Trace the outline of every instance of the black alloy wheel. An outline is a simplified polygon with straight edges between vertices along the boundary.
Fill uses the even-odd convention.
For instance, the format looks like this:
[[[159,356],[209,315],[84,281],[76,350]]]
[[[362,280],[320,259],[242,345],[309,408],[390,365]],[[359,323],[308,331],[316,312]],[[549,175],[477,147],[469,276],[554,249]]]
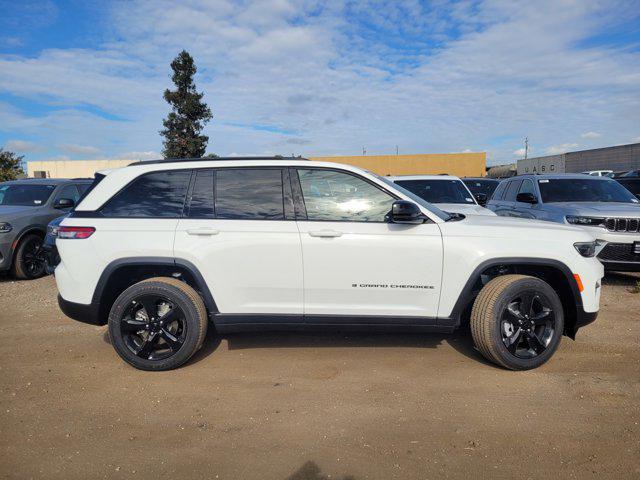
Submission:
[[[45,274],[46,270],[46,254],[43,248],[43,240],[39,235],[33,234],[27,234],[20,241],[16,250],[12,270],[13,274],[19,279],[35,279]]]
[[[541,293],[533,290],[529,290],[520,293],[508,303],[502,314],[501,321],[501,329],[502,341],[509,352],[517,358],[526,359],[533,358],[543,353],[548,347],[555,332],[555,314],[550,301]]]
[[[169,299],[163,296],[155,294],[144,294],[135,298],[125,310],[120,320],[120,328],[123,340],[128,349],[138,357],[147,360],[164,360],[176,354],[184,344],[188,328],[182,309]]]

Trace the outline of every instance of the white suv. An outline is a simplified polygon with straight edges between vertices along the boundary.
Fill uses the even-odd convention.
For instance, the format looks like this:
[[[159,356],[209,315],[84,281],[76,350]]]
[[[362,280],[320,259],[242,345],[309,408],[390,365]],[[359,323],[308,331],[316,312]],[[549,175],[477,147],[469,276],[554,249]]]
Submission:
[[[573,338],[578,328],[596,320],[603,267],[594,256],[595,240],[587,233],[574,227],[512,218],[450,215],[382,177],[351,166],[283,158],[238,159],[140,162],[108,173],[60,225],[56,243],[62,260],[55,272],[61,309],[73,319],[100,325],[108,323],[113,346],[123,359],[139,369],[164,370],[182,365],[201,347],[209,324],[219,333],[243,330],[282,330],[304,327],[451,332],[470,319],[472,336],[479,351],[488,359],[511,370],[538,367],[552,356],[564,334]]]

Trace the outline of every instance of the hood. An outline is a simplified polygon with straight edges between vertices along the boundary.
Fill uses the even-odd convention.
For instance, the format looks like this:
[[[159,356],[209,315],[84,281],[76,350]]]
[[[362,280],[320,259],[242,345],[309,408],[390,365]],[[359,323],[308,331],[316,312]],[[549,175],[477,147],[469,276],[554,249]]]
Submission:
[[[550,203],[544,205],[552,206],[563,210],[563,212],[576,215],[611,217],[640,217],[640,203],[599,202],[577,202],[571,203],[567,202],[565,203]]]
[[[34,206],[18,206],[4,205],[0,205],[0,219],[5,220],[10,220],[15,218],[20,217],[26,214],[30,214],[36,211],[40,207]]]
[[[525,245],[533,239],[550,241],[568,238],[573,242],[586,241],[591,241],[595,239],[592,234],[581,228],[559,223],[511,217],[478,215],[470,215],[462,220],[439,223],[443,235],[447,235],[509,239],[520,241]]]
[[[478,215],[497,216],[494,212],[486,208],[479,205],[473,204],[459,204],[439,203],[434,204],[443,211],[454,213],[460,213],[466,215]]]

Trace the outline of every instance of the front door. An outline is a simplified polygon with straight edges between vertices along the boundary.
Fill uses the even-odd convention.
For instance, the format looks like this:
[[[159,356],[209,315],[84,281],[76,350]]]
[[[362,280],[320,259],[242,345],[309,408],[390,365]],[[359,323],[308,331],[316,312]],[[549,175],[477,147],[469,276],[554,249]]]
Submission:
[[[291,171],[295,197],[302,196],[303,204],[301,211],[297,211],[298,223],[302,244],[304,272],[304,309],[306,323],[413,323],[434,324],[437,313],[441,282],[443,251],[441,234],[437,224],[404,225],[388,223],[386,216],[396,198],[377,184],[350,172],[324,168],[299,168]]]

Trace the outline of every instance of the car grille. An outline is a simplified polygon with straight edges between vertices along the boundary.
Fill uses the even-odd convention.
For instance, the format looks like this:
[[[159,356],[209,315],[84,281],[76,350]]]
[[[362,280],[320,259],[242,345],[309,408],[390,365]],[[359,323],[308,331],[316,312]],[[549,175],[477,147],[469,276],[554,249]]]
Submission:
[[[640,228],[640,218],[607,218],[605,221],[605,226],[609,231],[616,232],[638,232]]]
[[[634,243],[608,243],[599,254],[598,258],[604,261],[629,262],[636,262],[640,263],[640,253],[634,253]]]

